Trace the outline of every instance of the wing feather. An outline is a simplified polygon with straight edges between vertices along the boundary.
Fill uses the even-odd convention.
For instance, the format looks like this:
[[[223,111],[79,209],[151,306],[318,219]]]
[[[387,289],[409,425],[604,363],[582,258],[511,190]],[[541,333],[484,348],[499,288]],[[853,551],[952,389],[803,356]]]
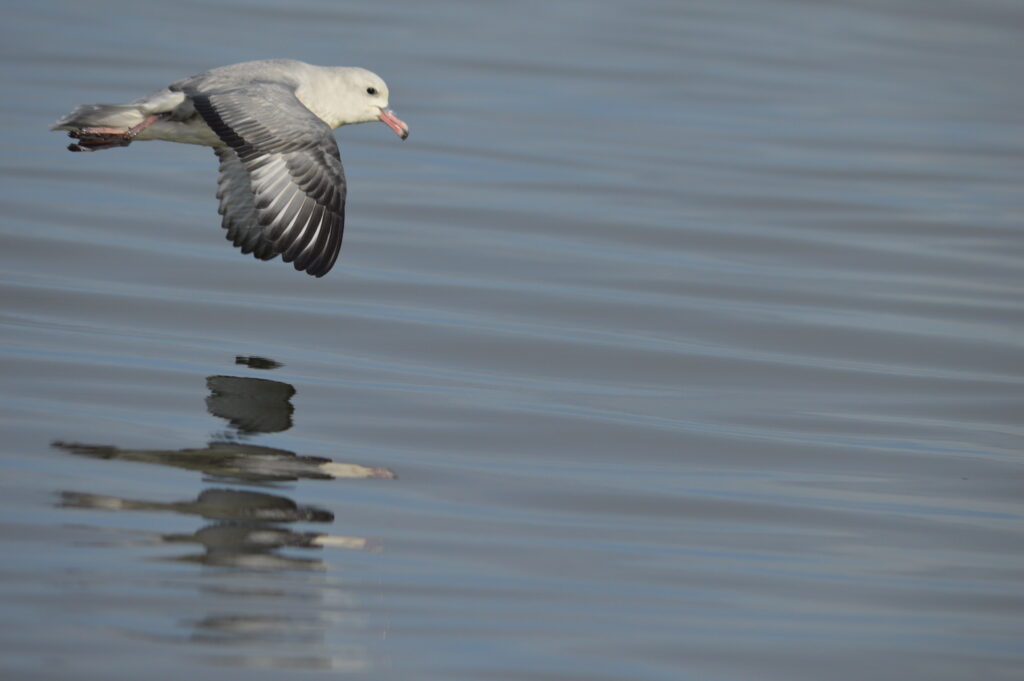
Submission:
[[[258,83],[242,89],[210,91],[185,90],[197,112],[226,145],[215,149],[220,162],[218,197],[222,223],[229,239],[245,253],[252,252],[257,258],[270,259],[279,255],[297,269],[319,277],[329,272],[337,258],[343,236],[346,183],[337,144],[329,127],[301,104],[288,86],[272,83]]]

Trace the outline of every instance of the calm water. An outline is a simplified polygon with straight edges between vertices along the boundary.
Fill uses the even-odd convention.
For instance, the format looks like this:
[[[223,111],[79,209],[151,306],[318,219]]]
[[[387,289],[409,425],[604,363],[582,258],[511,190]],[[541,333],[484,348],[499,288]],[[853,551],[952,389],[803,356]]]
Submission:
[[[0,350],[4,444],[0,461],[0,676],[6,679],[256,679],[702,681],[825,679],[1020,679],[1024,673],[1024,375],[1024,121],[1024,5],[1017,0],[521,2],[43,2],[4,7]],[[216,161],[208,149],[159,143],[73,156],[47,125],[80,102],[129,100],[210,66],[272,56],[372,67],[390,82],[393,106],[413,132],[404,144],[381,124],[338,131],[349,180],[348,229],[339,267],[322,281],[238,254],[221,235],[214,196]]]

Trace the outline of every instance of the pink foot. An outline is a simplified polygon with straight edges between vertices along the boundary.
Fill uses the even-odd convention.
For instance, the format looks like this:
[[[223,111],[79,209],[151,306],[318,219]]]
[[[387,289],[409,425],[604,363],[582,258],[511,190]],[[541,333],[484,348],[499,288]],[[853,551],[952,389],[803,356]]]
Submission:
[[[73,143],[68,146],[68,150],[75,152],[100,150],[129,145],[134,138],[142,131],[160,119],[160,114],[152,114],[138,124],[126,130],[122,129],[105,127],[88,127],[68,132],[68,136],[80,140],[77,144]]]

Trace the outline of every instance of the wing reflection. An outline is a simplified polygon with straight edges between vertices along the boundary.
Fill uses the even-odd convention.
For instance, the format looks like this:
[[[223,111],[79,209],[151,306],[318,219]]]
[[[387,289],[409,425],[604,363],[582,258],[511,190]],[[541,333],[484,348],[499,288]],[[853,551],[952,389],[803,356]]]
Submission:
[[[206,399],[207,410],[213,415],[225,419],[242,434],[282,432],[292,426],[291,416],[294,410],[290,399],[296,392],[290,384],[272,380],[218,375],[207,377],[207,386],[212,393]]]

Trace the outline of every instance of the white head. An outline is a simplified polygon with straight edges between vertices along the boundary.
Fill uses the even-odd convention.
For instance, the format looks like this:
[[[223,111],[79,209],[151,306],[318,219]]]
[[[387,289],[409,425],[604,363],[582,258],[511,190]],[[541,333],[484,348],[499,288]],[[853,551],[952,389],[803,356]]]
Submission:
[[[296,94],[303,103],[333,128],[348,124],[381,120],[390,127],[404,140],[409,134],[408,126],[394,115],[388,108],[389,91],[385,81],[372,72],[358,67],[315,67],[324,77],[300,86]]]

